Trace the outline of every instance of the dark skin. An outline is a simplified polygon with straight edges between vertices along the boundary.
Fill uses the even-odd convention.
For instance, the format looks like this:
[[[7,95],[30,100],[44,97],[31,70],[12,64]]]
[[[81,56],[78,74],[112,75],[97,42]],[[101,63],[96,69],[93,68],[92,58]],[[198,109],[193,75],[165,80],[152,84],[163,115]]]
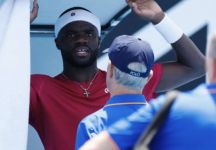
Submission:
[[[156,92],[162,92],[176,88],[189,82],[204,75],[205,73],[205,60],[204,56],[192,41],[184,34],[179,40],[172,44],[172,48],[173,47],[177,55],[177,62],[168,62],[162,64],[163,68],[162,76],[156,89]],[[85,66],[79,67],[70,62],[69,58],[76,60],[81,63],[81,64],[90,60],[90,55],[83,57],[74,57],[77,55],[64,55],[68,51],[74,51],[75,47],[72,46],[78,41],[80,41],[84,46],[87,42],[90,48],[89,54],[93,54],[91,52],[98,50],[100,41],[99,36],[89,39],[85,39],[84,29],[88,27],[93,25],[87,25],[86,22],[81,22],[77,25],[69,25],[61,30],[59,36],[56,40],[56,45],[61,51],[63,59],[64,68],[63,73],[71,79],[80,82],[85,82],[92,79],[97,70],[96,60],[89,66]],[[156,24],[160,22],[164,17],[164,13],[160,6],[158,5],[156,1],[152,0],[125,0],[131,8],[137,15],[143,19]],[[77,32],[80,38],[75,39],[77,41],[71,40],[64,40],[63,35],[71,30]],[[31,12],[35,12],[36,6]],[[93,26],[95,32],[97,32],[96,28]],[[82,26],[82,28],[79,27]]]
[[[39,7],[38,2],[38,0],[34,0],[33,3],[33,8],[30,14],[30,22],[31,24],[34,20],[34,18],[35,20],[38,14]]]
[[[76,21],[65,26],[60,32],[58,36],[55,41],[57,46],[60,50],[62,55],[64,68],[63,73],[68,77],[73,80],[80,82],[85,82],[90,80],[94,76],[98,69],[97,68],[97,62],[96,64],[97,55],[99,47],[100,40],[97,29],[94,26],[87,22],[80,21]]]
[[[204,75],[205,73],[205,60],[204,56],[192,41],[185,35],[183,35],[179,40],[172,44],[172,46],[174,49],[177,55],[177,61],[175,62],[162,63],[163,69],[163,71],[161,79],[156,89],[156,92],[162,92],[170,90],[176,88],[189,82]],[[156,1],[152,0],[126,0],[126,1],[133,11],[139,16],[143,19],[152,22],[153,24],[157,24],[163,19],[165,15],[163,11],[157,3]]]

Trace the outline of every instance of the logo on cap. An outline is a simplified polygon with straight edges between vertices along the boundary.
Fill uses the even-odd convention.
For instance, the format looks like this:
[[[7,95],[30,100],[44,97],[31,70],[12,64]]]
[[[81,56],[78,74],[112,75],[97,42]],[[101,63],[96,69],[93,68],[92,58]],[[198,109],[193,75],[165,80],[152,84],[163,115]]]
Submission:
[[[131,71],[129,74],[136,77],[140,77],[142,75],[138,72]]]
[[[75,16],[76,15],[74,11],[73,13],[72,11],[71,16]]]

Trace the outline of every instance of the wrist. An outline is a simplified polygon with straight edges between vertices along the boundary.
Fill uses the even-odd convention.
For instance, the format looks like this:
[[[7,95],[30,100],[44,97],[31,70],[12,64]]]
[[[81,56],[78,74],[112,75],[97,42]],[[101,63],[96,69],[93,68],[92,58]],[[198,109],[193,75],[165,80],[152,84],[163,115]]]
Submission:
[[[155,15],[151,21],[153,25],[155,25],[159,23],[164,19],[165,15],[166,14],[162,11],[160,12]]]
[[[179,26],[177,25],[165,14],[164,17],[159,23],[154,25],[157,31],[163,36],[166,41],[167,39],[167,42],[171,44],[176,42],[177,41],[182,37],[183,33],[183,32]]]

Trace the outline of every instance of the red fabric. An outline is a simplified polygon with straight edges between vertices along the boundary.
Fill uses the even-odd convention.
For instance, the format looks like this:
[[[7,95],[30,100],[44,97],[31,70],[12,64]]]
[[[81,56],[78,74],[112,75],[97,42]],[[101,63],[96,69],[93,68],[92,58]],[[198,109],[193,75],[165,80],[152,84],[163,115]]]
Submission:
[[[31,82],[31,93],[30,116],[30,123],[37,131],[46,150],[74,150],[76,132],[79,121],[83,118],[89,114],[94,112],[102,107],[110,97],[110,94],[105,92],[106,90],[106,72],[100,71],[89,90],[91,95],[88,99],[83,95],[83,91],[78,84],[73,81],[66,79],[61,75],[59,75],[53,78],[45,75],[32,75]],[[160,79],[159,77],[161,74],[161,65],[155,65],[154,70],[155,71],[154,76],[149,83],[153,85],[146,85],[145,92],[148,98],[152,97],[155,89]],[[83,87],[87,87],[90,83],[82,83]]]
[[[143,91],[143,93],[145,96],[147,101],[150,101],[151,99],[156,97],[158,95],[155,92],[155,90],[161,78],[162,74],[162,65],[160,64],[155,64],[153,67],[153,76],[150,80],[146,85]]]

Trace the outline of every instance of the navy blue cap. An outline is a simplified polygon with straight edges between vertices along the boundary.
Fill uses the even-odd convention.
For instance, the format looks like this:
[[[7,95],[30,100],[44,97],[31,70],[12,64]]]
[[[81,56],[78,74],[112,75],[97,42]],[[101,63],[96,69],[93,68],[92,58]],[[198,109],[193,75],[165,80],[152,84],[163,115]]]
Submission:
[[[153,51],[149,43],[146,42],[140,39],[138,39],[132,36],[125,35],[121,35],[121,36],[116,37],[109,48],[108,51],[109,58],[114,66],[115,66],[120,70],[125,73],[127,73],[133,76],[139,77],[143,77],[144,78],[148,76],[152,67],[154,63],[154,56]],[[145,67],[148,69],[144,72],[140,72],[133,70],[129,69],[128,66],[131,63],[139,63],[145,65]]]

